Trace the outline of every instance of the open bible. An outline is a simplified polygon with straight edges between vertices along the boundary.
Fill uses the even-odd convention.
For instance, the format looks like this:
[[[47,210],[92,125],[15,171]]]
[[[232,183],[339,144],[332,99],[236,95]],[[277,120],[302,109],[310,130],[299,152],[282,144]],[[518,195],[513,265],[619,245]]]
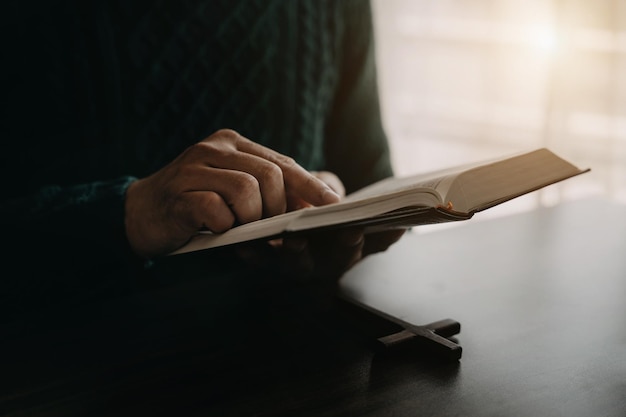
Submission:
[[[476,163],[433,172],[404,177],[393,177],[385,179],[350,194],[340,202],[324,206],[310,207],[241,225],[220,234],[200,231],[184,246],[171,254],[176,254],[207,249],[261,239],[269,239],[342,227],[363,227],[366,233],[394,228],[408,228],[421,225],[469,219],[476,213],[512,199],[588,171],[577,167],[545,148],[485,162]]]

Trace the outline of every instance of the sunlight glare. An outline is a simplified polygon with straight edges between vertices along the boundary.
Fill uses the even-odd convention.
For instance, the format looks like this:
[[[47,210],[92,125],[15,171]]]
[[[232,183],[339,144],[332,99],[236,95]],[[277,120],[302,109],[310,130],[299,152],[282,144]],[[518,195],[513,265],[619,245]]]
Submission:
[[[533,29],[533,36],[534,44],[541,50],[546,53],[554,53],[557,51],[559,44],[558,39],[554,30],[547,28],[543,28],[539,29]]]

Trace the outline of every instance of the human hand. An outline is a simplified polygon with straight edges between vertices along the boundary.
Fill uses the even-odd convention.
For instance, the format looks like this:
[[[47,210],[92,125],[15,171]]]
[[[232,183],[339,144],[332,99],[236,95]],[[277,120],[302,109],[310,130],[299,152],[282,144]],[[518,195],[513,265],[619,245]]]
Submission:
[[[341,198],[327,184],[301,167],[293,159],[251,141],[231,130],[220,130],[198,143],[191,146],[169,164],[152,175],[134,182],[127,189],[125,205],[125,222],[127,238],[133,250],[142,257],[149,257],[166,254],[186,243],[199,230],[204,228],[217,233],[226,231],[236,223],[245,223],[283,213],[294,206],[323,205],[338,202]]]
[[[371,254],[384,251],[404,235],[405,230],[401,229],[365,234],[361,228],[351,228],[330,231],[313,233],[307,236],[293,237],[273,240],[269,242],[254,242],[238,246],[238,252],[241,257],[257,267],[278,269],[280,273],[302,278],[320,277],[332,280],[337,279],[362,259]],[[334,173],[325,171],[311,173],[323,181],[341,197],[345,197],[345,189],[342,182]],[[307,205],[299,205],[296,201],[294,207],[298,209]]]
[[[326,281],[336,281],[347,271],[368,255],[387,250],[390,246],[399,240],[405,233],[405,229],[396,229],[385,231],[365,234],[361,227],[331,231],[314,233],[307,236],[285,238],[273,240],[269,242],[253,242],[240,245],[237,250],[240,257],[257,268],[264,268],[276,271],[283,275],[291,276],[302,280],[319,279]]]

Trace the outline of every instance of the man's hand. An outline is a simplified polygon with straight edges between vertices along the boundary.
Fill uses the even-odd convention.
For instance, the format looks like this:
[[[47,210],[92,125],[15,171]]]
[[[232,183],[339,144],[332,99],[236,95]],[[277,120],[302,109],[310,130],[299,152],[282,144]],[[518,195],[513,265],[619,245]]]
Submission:
[[[386,250],[404,235],[405,230],[401,229],[365,234],[358,228],[312,234],[306,238],[302,237],[280,239],[269,242],[252,242],[238,246],[238,253],[242,258],[256,267],[274,270],[296,279],[307,280],[314,279],[329,282],[338,280],[348,270],[368,255]]]
[[[220,130],[202,141],[190,147],[168,165],[150,176],[132,183],[126,192],[126,233],[131,246],[136,253],[144,257],[163,255],[183,245],[200,229],[205,228],[214,232],[224,232],[237,223],[245,223],[283,213],[288,209],[288,204],[297,206],[322,205],[338,202],[341,198],[326,183],[307,171],[290,158],[247,139],[232,130]]]
[[[304,237],[294,237],[274,240],[269,242],[254,242],[247,244],[243,244],[238,247],[238,253],[245,260],[259,267],[267,267],[279,270],[282,274],[304,279],[314,279],[335,280],[339,278],[349,269],[365,257],[371,254],[384,251],[404,235],[406,230],[402,229],[366,234],[359,228],[345,229],[325,232],[313,233]],[[312,174],[330,186],[340,197],[345,197],[345,189],[342,182],[335,174],[325,171],[319,171]],[[294,208],[307,206],[296,202]]]

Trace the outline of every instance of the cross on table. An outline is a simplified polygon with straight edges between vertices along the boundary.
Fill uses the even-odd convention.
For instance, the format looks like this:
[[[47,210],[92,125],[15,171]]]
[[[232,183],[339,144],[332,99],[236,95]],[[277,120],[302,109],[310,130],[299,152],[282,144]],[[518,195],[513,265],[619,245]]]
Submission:
[[[369,306],[345,295],[339,295],[338,297],[344,312],[350,313],[351,318],[356,320],[357,326],[375,338],[375,347],[380,350],[388,351],[415,343],[430,350],[442,355],[451,360],[459,360],[462,355],[462,347],[449,338],[460,332],[460,323],[451,319],[446,319],[423,325],[415,325]]]

